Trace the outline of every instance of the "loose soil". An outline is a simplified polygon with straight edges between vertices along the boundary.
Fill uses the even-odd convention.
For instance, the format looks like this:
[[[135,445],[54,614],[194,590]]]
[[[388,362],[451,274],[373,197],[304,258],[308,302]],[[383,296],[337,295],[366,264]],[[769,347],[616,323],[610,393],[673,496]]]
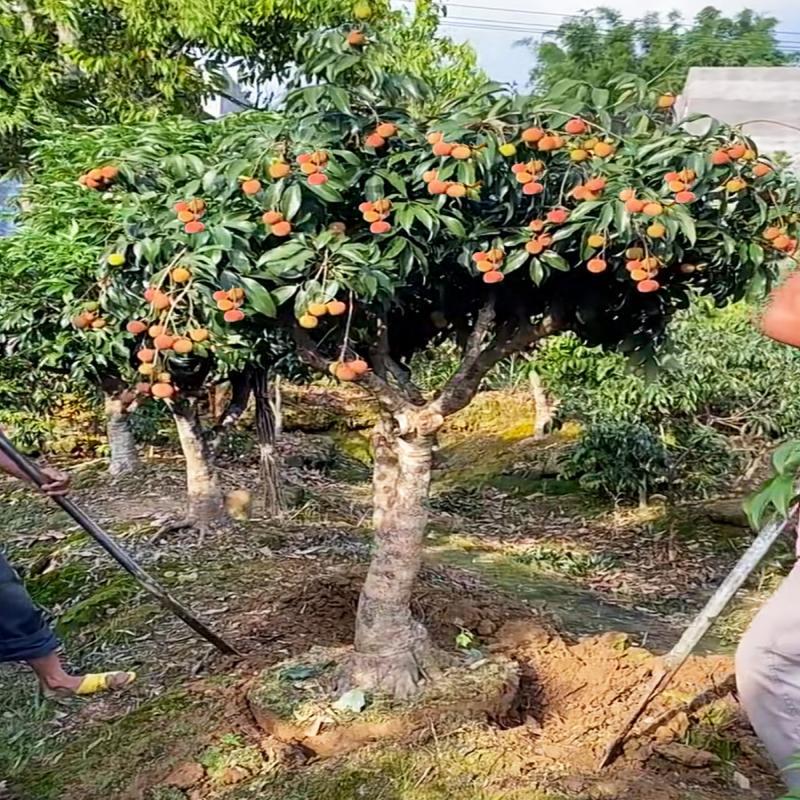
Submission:
[[[615,797],[637,800],[709,800],[776,796],[781,789],[730,692],[731,659],[723,654],[694,658],[639,724],[617,763],[600,775],[594,770],[601,752],[638,700],[654,661],[642,646],[645,630],[583,636],[565,627],[557,603],[532,604],[513,588],[527,575],[553,576],[678,629],[735,559],[746,533],[701,523],[692,509],[633,511],[611,509],[579,494],[550,494],[539,481],[510,492],[498,479],[525,476],[527,444],[507,442],[494,477],[483,458],[479,479],[465,472],[460,483],[440,483],[434,494],[431,544],[414,598],[414,613],[427,624],[437,647],[460,658],[455,636],[467,633],[479,655],[513,659],[520,667],[521,687],[508,713],[440,732],[435,723],[408,744],[378,742],[346,755],[320,760],[305,748],[275,741],[260,731],[246,703],[247,693],[263,668],[306,654],[314,647],[342,648],[351,642],[357,598],[369,554],[369,488],[362,472],[344,455],[304,458],[314,440],[293,433],[283,446],[295,465],[286,470],[289,481],[303,489],[299,505],[280,523],[255,518],[226,534],[210,534],[201,545],[190,531],[153,542],[155,528],[182,503],[180,464],[167,454],[155,460],[145,477],[111,484],[92,467],[80,471],[78,497],[160,579],[251,658],[239,665],[217,655],[148,599],[63,517],[9,485],[1,502],[8,517],[2,540],[33,592],[58,619],[70,659],[82,669],[118,666],[141,672],[135,691],[95,701],[54,705],[35,702],[30,675],[16,666],[0,668],[0,688],[8,708],[0,724],[0,770],[19,800],[181,800],[308,800],[312,798],[392,800],[550,800]],[[450,562],[441,555],[454,550],[514,562],[513,581],[482,574],[479,562]],[[225,488],[256,487],[255,453],[222,464]],[[535,549],[535,560],[516,558]]]

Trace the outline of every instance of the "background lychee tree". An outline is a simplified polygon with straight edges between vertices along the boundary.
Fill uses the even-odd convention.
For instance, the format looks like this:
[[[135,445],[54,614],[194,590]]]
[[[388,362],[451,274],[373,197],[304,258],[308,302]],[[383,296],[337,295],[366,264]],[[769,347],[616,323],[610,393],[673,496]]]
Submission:
[[[204,318],[233,328],[258,313],[294,336],[299,354],[315,367],[358,384],[378,400],[382,417],[375,434],[374,503],[375,549],[358,606],[354,653],[342,671],[342,683],[407,696],[435,659],[425,629],[411,617],[410,597],[421,560],[433,444],[444,419],[469,404],[489,370],[510,354],[534,350],[546,338],[570,330],[586,342],[626,351],[636,364],[654,363],[672,313],[699,292],[723,303],[770,279],[780,261],[795,250],[797,186],[735,131],[713,123],[702,137],[690,134],[672,120],[672,97],[657,97],[642,81],[628,77],[602,89],[567,80],[540,98],[521,97],[490,85],[446,104],[435,119],[421,115],[428,86],[383,70],[372,32],[330,30],[303,41],[304,68],[280,115],[241,114],[217,144],[202,175],[143,175],[130,195],[126,233],[155,285],[185,261],[194,275],[182,306],[169,288],[169,307],[203,309]],[[427,397],[414,385],[407,365],[413,353],[449,336],[461,344],[461,362],[441,390]],[[204,211],[202,218],[176,218],[176,201]],[[166,375],[150,390],[165,397],[172,394]]]
[[[0,341],[7,355],[12,354],[25,365],[30,381],[46,385],[59,378],[73,387],[88,385],[103,392],[107,409],[111,472],[117,474],[133,469],[138,461],[128,418],[134,404],[126,373],[131,356],[130,344],[114,325],[108,325],[102,275],[119,256],[114,248],[121,229],[120,198],[125,189],[130,164],[137,163],[140,145],[148,160],[165,156],[189,142],[198,148],[204,127],[185,120],[170,120],[162,124],[144,123],[138,127],[112,126],[104,129],[75,131],[68,137],[58,133],[40,141],[31,161],[32,172],[22,191],[16,233],[0,240],[0,287]]]

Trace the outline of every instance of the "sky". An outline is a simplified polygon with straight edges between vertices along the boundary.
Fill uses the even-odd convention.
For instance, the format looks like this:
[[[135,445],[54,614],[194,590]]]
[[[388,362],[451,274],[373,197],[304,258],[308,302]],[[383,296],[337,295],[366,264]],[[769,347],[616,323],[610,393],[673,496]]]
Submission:
[[[745,3],[728,0],[707,1],[697,0],[673,0],[664,4],[651,0],[650,4],[639,0],[610,0],[594,3],[583,0],[561,0],[556,4],[537,3],[533,0],[453,0],[445,3],[447,12],[441,31],[454,40],[471,42],[477,51],[480,63],[492,79],[524,86],[534,61],[532,49],[514,45],[520,40],[527,38],[541,39],[545,32],[554,28],[568,15],[603,4],[620,11],[624,17],[633,18],[655,9],[676,9],[688,20],[707,5],[712,5],[729,16],[749,7],[759,13],[768,14],[779,19],[778,29],[786,32],[785,40],[800,46],[800,4],[795,0],[755,0]],[[408,8],[413,6],[413,0],[391,0],[395,7]]]

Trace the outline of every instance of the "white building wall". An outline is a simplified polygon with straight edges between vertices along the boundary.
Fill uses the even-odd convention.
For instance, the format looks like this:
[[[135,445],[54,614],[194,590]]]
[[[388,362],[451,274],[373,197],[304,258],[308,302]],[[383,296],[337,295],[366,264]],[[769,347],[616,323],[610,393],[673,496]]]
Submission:
[[[690,69],[684,91],[678,101],[676,108],[679,115],[704,114],[732,125],[741,125],[744,133],[755,141],[760,151],[766,154],[785,152],[792,158],[795,169],[800,170],[800,67],[704,68]]]

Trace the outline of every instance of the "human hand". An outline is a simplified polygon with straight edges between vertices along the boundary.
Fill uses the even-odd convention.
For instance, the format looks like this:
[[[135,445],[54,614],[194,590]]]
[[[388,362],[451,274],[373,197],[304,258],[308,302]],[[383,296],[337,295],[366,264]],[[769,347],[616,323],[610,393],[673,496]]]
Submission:
[[[54,468],[46,467],[40,470],[45,480],[41,487],[42,491],[51,496],[62,496],[68,491],[71,481],[70,476]]]

